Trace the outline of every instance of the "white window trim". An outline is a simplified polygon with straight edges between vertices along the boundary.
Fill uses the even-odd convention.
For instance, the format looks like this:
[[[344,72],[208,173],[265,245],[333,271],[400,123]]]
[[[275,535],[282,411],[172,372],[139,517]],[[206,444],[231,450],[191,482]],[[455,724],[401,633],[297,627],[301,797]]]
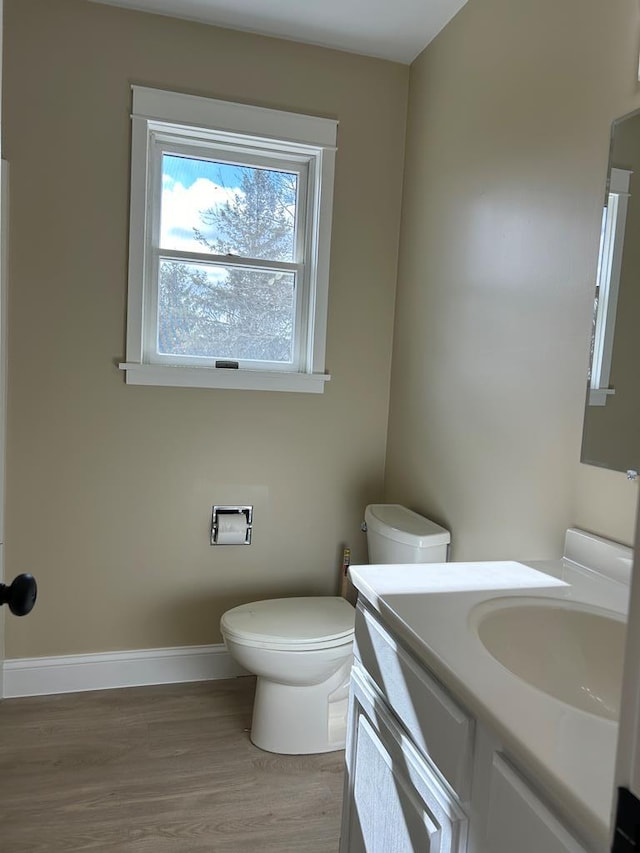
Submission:
[[[132,126],[129,276],[126,352],[126,361],[118,366],[126,372],[126,384],[253,390],[322,392],[330,376],[325,371],[325,361],[330,245],[337,128],[338,121],[136,86],[132,86],[133,96]],[[314,175],[316,196],[314,212],[318,226],[311,242],[312,275],[307,311],[313,330],[307,337],[306,368],[298,371],[258,370],[157,364],[145,359],[145,312],[148,297],[145,268],[149,229],[147,196],[150,190],[149,149],[153,122],[206,129],[244,135],[249,143],[254,139],[269,139],[273,146],[288,150],[293,146],[313,153],[317,164]]]
[[[610,176],[608,202],[605,212],[605,222],[599,260],[598,301],[588,402],[590,406],[605,406],[608,398],[615,394],[615,389],[609,387],[618,298],[629,193],[629,187],[632,171],[612,167]]]
[[[127,371],[127,383],[137,385],[221,389],[253,390],[322,393],[326,382],[330,380],[330,375],[325,373],[317,374],[294,372],[280,372],[261,370],[210,368],[187,366],[173,366],[154,364],[121,363],[120,367]]]

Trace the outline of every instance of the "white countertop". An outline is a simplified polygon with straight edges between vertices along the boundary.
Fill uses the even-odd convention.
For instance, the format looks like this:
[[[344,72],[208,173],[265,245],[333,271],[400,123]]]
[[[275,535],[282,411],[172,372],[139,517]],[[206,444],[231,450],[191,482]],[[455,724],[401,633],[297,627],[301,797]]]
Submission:
[[[628,602],[628,586],[564,559],[533,563],[493,562],[373,566],[352,566],[349,574],[358,591],[405,644],[475,716],[493,729],[516,761],[533,773],[552,796],[557,809],[599,849],[608,849],[618,723],[578,710],[527,684],[504,668],[483,646],[468,618],[475,605],[496,597],[530,595],[575,601],[626,615]]]

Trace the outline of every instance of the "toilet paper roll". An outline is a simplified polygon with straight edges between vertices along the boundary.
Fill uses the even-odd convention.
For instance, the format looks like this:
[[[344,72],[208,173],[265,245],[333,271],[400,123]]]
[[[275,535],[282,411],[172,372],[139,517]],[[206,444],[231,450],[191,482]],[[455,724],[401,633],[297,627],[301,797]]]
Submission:
[[[218,531],[216,541],[217,544],[244,544],[246,541],[248,525],[246,516],[242,513],[226,513],[218,515]]]

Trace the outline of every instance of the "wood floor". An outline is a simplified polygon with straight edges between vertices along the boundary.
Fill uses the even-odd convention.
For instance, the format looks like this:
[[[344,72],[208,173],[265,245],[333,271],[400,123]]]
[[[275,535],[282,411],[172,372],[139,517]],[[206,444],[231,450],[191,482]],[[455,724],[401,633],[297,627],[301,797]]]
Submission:
[[[278,756],[258,750],[248,738],[254,687],[252,677],[221,681],[6,700],[0,703],[0,850],[4,853],[39,853],[43,851],[135,851],[139,853],[254,853],[335,853],[338,847],[344,756],[342,752],[310,756]]]

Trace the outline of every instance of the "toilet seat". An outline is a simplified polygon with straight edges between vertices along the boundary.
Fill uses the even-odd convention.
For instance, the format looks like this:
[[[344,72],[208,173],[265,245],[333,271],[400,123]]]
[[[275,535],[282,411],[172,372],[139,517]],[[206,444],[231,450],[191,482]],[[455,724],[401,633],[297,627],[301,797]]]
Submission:
[[[239,644],[279,650],[300,651],[320,650],[352,643],[354,631],[354,608],[341,597],[316,596],[265,600],[241,605],[226,612],[221,618],[221,630],[224,635]]]

